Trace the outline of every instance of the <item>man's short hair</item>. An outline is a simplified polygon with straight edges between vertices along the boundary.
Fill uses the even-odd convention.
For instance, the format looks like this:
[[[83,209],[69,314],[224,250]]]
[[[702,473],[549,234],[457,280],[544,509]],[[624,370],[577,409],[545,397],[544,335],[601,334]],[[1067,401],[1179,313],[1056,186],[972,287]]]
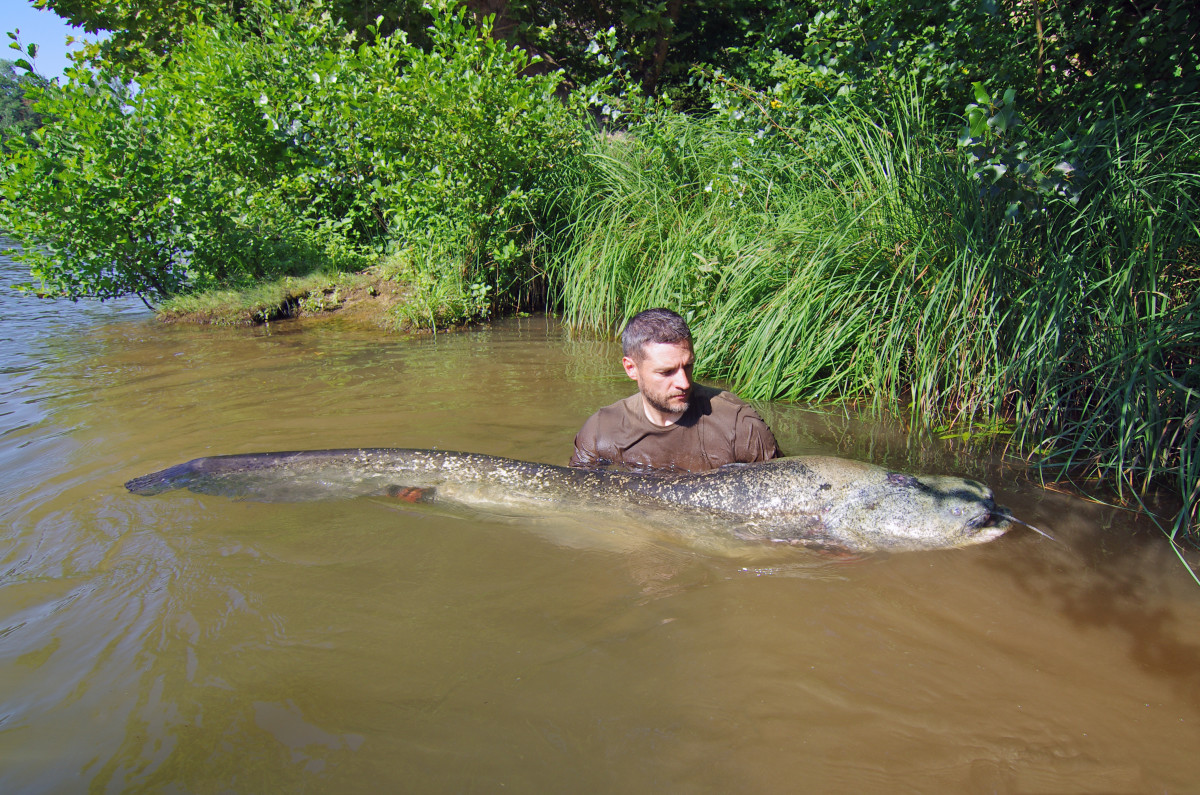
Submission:
[[[683,318],[673,311],[663,308],[653,308],[638,313],[627,324],[622,333],[622,341],[623,355],[637,362],[644,360],[644,346],[651,343],[680,345],[686,343],[690,346],[692,341],[691,332]]]

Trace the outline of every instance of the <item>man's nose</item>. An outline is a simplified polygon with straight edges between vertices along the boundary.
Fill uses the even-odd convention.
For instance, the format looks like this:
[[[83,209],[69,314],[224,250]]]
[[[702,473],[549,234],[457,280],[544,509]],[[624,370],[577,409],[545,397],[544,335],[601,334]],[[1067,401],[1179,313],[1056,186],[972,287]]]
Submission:
[[[673,386],[677,389],[683,390],[690,389],[691,381],[687,371],[680,369],[676,375]]]

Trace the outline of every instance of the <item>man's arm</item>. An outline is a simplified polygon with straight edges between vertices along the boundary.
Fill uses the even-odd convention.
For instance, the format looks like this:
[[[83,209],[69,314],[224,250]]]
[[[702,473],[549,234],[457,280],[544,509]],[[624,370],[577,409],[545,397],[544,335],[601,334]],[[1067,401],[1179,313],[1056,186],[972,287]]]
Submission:
[[[750,406],[746,405],[738,414],[735,438],[737,461],[747,463],[771,460],[780,456],[774,435],[765,422]]]
[[[599,466],[609,462],[602,459],[597,450],[597,414],[593,414],[584,424],[575,437],[574,444],[574,450],[568,466],[586,468]]]

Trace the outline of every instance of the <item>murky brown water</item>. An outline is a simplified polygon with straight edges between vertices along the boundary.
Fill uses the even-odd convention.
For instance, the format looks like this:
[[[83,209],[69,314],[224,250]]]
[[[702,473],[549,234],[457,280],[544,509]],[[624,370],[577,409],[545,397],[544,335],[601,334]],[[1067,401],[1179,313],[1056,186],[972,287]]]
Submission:
[[[989,469],[956,472],[1006,481],[1001,500],[1060,539],[1054,544],[1022,530],[983,547],[839,562],[794,549],[725,559],[594,530],[587,519],[539,526],[401,507],[374,499],[295,505],[263,505],[178,493],[143,499],[124,492],[125,479],[205,454],[353,446],[441,447],[563,464],[575,429],[594,408],[629,391],[611,345],[570,339],[552,320],[526,318],[467,334],[401,341],[333,327],[220,330],[157,326],[133,306],[75,308],[5,293],[0,305],[0,791],[361,792],[521,791],[526,792],[1190,792],[1200,777],[1200,592],[1165,545],[1122,513],[1018,483]],[[895,463],[903,445],[894,433],[782,406],[760,407],[789,453],[840,452]]]

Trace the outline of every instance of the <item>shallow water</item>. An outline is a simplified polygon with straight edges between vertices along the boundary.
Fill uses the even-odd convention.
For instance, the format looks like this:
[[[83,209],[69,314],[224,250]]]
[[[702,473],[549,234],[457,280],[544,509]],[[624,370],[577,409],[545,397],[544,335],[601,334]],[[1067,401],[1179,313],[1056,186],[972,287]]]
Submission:
[[[883,792],[1189,792],[1200,778],[1200,593],[1163,541],[1130,514],[1040,489],[992,466],[948,457],[952,472],[997,482],[1001,501],[1058,539],[1053,543],[1021,529],[979,548],[841,560],[789,549],[719,557],[641,537],[637,527],[604,525],[586,516],[536,524],[398,505],[377,499],[270,506],[176,492],[149,499],[126,494],[123,481],[200,455],[356,446],[440,447],[564,464],[574,432],[591,410],[630,391],[611,344],[573,339],[552,319],[519,319],[477,332],[402,340],[325,325],[228,330],[162,326],[135,303],[72,306],[4,292],[0,305],[0,792],[127,791],[242,792],[492,791]],[[904,462],[904,440],[895,430],[768,403],[759,407],[789,453],[840,453],[896,465]],[[6,284],[16,267],[0,261]]]

